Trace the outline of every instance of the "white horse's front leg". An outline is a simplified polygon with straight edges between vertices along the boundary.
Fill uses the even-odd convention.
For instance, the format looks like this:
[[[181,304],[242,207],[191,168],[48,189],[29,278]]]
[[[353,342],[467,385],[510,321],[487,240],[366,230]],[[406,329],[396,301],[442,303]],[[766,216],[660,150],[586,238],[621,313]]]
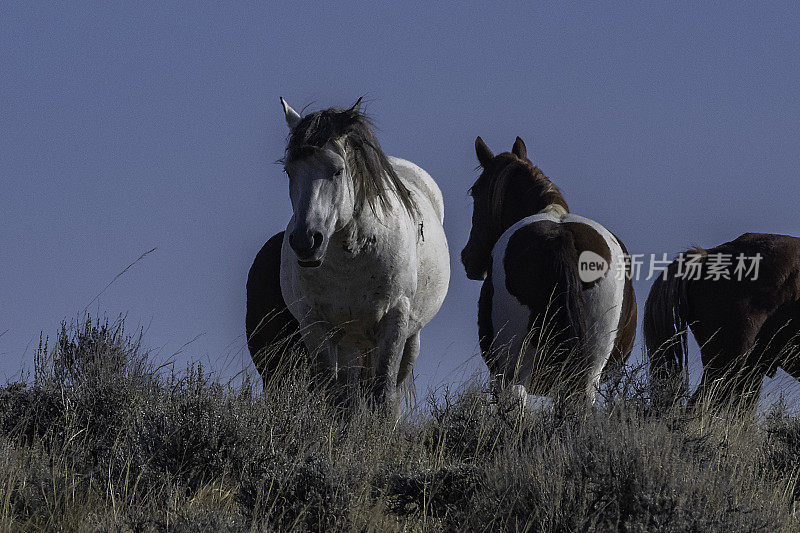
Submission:
[[[400,363],[405,346],[407,338],[410,303],[408,298],[402,297],[396,306],[389,310],[378,325],[375,370],[375,379],[372,389],[373,398],[377,405],[382,405],[390,411],[394,409],[397,392],[397,381]]]
[[[301,329],[305,346],[313,363],[313,375],[314,385],[318,386],[335,382],[337,371],[337,351],[336,344],[338,339],[328,324],[317,318],[314,312],[310,311],[301,323]]]
[[[411,373],[420,351],[420,333],[418,330],[406,340],[400,365],[397,378],[397,385],[401,386],[405,380]]]
[[[337,392],[340,405],[348,405],[351,409],[357,406],[361,391],[360,387],[361,365],[358,348],[350,347],[338,347],[339,357],[337,372]]]

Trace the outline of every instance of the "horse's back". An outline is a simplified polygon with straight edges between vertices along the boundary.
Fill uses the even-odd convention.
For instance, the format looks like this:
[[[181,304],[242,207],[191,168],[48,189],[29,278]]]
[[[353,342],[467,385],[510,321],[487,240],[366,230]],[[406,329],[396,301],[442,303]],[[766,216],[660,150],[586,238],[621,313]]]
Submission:
[[[436,214],[440,224],[443,223],[444,215],[444,208],[443,197],[440,189],[431,176],[423,169],[417,165],[407,160],[392,156],[387,157],[398,175],[405,184],[418,190],[432,205]]]
[[[618,274],[625,271],[623,263],[627,252],[624,246],[613,234],[601,225],[578,215],[548,213],[528,217],[514,225],[501,236],[492,253],[494,262],[503,265],[507,285],[517,285],[520,291],[535,291],[538,297],[541,291],[551,291],[554,285],[566,276],[566,272],[553,272],[544,279],[536,280],[526,277],[544,268],[544,261],[537,256],[539,252],[562,255],[561,261],[568,265],[571,273],[577,274],[581,255],[590,251],[595,259],[602,259],[607,266],[603,275],[580,277],[580,291],[591,291],[601,286],[605,280],[615,281],[611,284],[618,288],[623,286],[624,278]],[[531,288],[534,283],[542,285],[537,289]],[[520,278],[515,282],[512,277]]]
[[[746,233],[731,241],[702,251],[705,269],[702,279],[690,281],[689,295],[692,307],[702,306],[701,299],[712,305],[722,304],[732,309],[753,310],[769,310],[788,301],[800,300],[800,239],[786,235],[755,233]],[[725,275],[711,275],[710,264],[715,264]]]
[[[701,249],[703,269],[697,279],[690,278],[687,283],[688,321],[695,336],[705,347],[704,365],[721,353],[731,358],[749,349],[753,343],[758,342],[775,349],[782,349],[797,333],[800,316],[800,239],[785,235],[746,233],[734,240],[709,249]],[[762,353],[757,349],[753,355],[770,361],[769,373],[774,371],[778,353]],[[798,365],[792,364],[786,369],[794,375],[798,375]],[[786,327],[791,322],[795,325]]]
[[[800,292],[800,277],[797,273],[800,269],[800,238],[787,235],[755,233],[745,233],[733,241],[721,245],[713,250],[723,253],[730,253],[734,262],[740,253],[745,257],[753,258],[760,254],[759,268],[768,278],[764,281],[778,283],[787,281]],[[787,278],[794,278],[795,283],[791,283],[792,280]],[[800,294],[796,293],[796,297],[800,297]]]
[[[488,313],[486,307],[491,292],[492,327],[483,326],[484,332],[491,331],[499,343],[508,343],[514,351],[521,346],[521,339],[536,325],[547,319],[552,332],[563,332],[553,340],[571,346],[576,337],[589,342],[586,355],[593,361],[592,366],[603,365],[614,350],[621,352],[615,358],[624,359],[630,351],[635,324],[635,301],[629,279],[616,274],[625,271],[625,250],[615,236],[598,223],[572,214],[547,213],[527,217],[513,226],[503,234],[493,249],[492,285],[492,289],[483,300],[483,312],[478,311],[485,323]],[[582,252],[591,252],[606,263],[607,268],[604,274],[592,280],[579,274],[579,262]]]
[[[281,362],[277,359],[289,348],[299,341],[299,324],[288,310],[281,291],[280,274],[281,251],[284,235],[283,230],[269,239],[257,254],[248,274],[246,289],[246,331],[248,348],[259,372],[266,378],[265,374],[270,372]]]

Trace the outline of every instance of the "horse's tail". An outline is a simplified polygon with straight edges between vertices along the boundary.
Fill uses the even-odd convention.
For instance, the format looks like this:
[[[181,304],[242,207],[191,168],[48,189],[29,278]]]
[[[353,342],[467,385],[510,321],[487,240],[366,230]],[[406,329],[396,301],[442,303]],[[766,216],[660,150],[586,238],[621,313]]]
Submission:
[[[561,325],[565,326],[564,335],[567,343],[572,344],[571,348],[582,354],[587,332],[587,325],[585,321],[584,304],[582,294],[583,288],[578,269],[578,263],[567,249],[562,249],[560,253],[555,256],[555,262],[561,281],[553,295],[553,302],[562,315]]]
[[[538,321],[543,331],[544,345],[537,356],[545,366],[552,369],[553,374],[547,371],[537,373],[555,380],[553,393],[570,396],[583,389],[586,375],[592,365],[588,359],[587,342],[589,336],[597,333],[590,330],[586,321],[583,296],[583,286],[579,276],[578,259],[572,236],[566,232],[548,255],[543,253],[538,269],[550,269],[553,281],[549,286],[549,293],[541,301],[548,306],[539,316]]]
[[[524,241],[524,246],[509,246],[506,255],[506,261],[526,267],[515,274],[507,272],[506,285],[510,292],[530,309],[529,332],[531,342],[538,347],[539,356],[548,366],[555,361],[565,364],[582,361],[583,347],[587,331],[582,293],[583,289],[578,270],[578,259],[573,236],[567,232],[557,231]],[[540,228],[535,224],[518,231],[536,231]]]
[[[651,381],[663,383],[670,381],[676,386],[679,378],[683,377],[683,386],[688,388],[687,300],[688,276],[680,274],[681,261],[675,259],[654,281],[645,304],[643,323],[643,331],[650,369]],[[701,261],[708,253],[704,250],[695,248],[680,255],[684,260],[688,257],[699,257]]]

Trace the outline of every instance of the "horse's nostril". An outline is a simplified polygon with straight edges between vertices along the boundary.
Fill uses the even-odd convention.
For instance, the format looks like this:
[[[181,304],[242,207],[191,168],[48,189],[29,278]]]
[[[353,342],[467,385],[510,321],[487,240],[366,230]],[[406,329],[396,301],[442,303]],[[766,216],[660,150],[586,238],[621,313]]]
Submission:
[[[298,236],[297,234],[293,233],[289,237],[289,243],[291,247],[296,253],[301,254],[306,254],[312,250],[313,244],[311,240],[306,235],[302,235]]]
[[[313,236],[313,245],[312,249],[315,250],[320,248],[323,242],[323,235],[319,232],[315,232]]]
[[[305,257],[313,254],[322,247],[324,239],[323,235],[319,232],[312,233],[303,232],[299,233],[291,233],[289,236],[289,244],[298,256]]]

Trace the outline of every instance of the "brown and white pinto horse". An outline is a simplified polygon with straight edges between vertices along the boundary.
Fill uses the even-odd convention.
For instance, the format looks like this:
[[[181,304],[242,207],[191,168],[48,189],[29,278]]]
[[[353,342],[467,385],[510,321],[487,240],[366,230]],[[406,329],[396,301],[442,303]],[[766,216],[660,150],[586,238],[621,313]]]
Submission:
[[[623,364],[632,350],[636,327],[636,306],[625,245],[599,223],[570,213],[561,192],[528,158],[524,142],[518,136],[511,152],[494,155],[479,136],[474,147],[483,172],[469,191],[474,200],[472,228],[468,242],[460,255],[469,279],[483,280],[478,311],[479,343],[495,387],[513,386],[513,391],[524,404],[527,393],[548,395],[556,391],[583,396],[594,404],[603,372],[609,363]],[[579,257],[581,262],[587,258],[606,268],[590,275],[579,273]]]
[[[651,377],[656,380],[669,379],[674,386],[682,377],[688,383],[687,352],[687,327],[691,329],[700,348],[703,372],[699,387],[692,397],[692,403],[704,397],[718,406],[724,402],[730,402],[739,407],[752,408],[757,403],[764,375],[772,377],[779,366],[795,378],[800,378],[800,239],[783,235],[747,233],[732,241],[710,249],[695,248],[678,257],[654,282],[645,305],[643,331],[650,362]],[[735,271],[741,266],[740,258],[750,261],[744,276]],[[689,270],[687,258],[698,264],[697,270]],[[753,263],[758,256],[757,273]]]
[[[258,253],[249,271],[246,288],[246,333],[248,348],[255,365],[265,384],[274,375],[281,365],[289,364],[284,356],[294,350],[304,351],[299,330],[299,324],[289,311],[281,293],[280,276],[281,249],[285,232],[281,231],[269,239]]]

